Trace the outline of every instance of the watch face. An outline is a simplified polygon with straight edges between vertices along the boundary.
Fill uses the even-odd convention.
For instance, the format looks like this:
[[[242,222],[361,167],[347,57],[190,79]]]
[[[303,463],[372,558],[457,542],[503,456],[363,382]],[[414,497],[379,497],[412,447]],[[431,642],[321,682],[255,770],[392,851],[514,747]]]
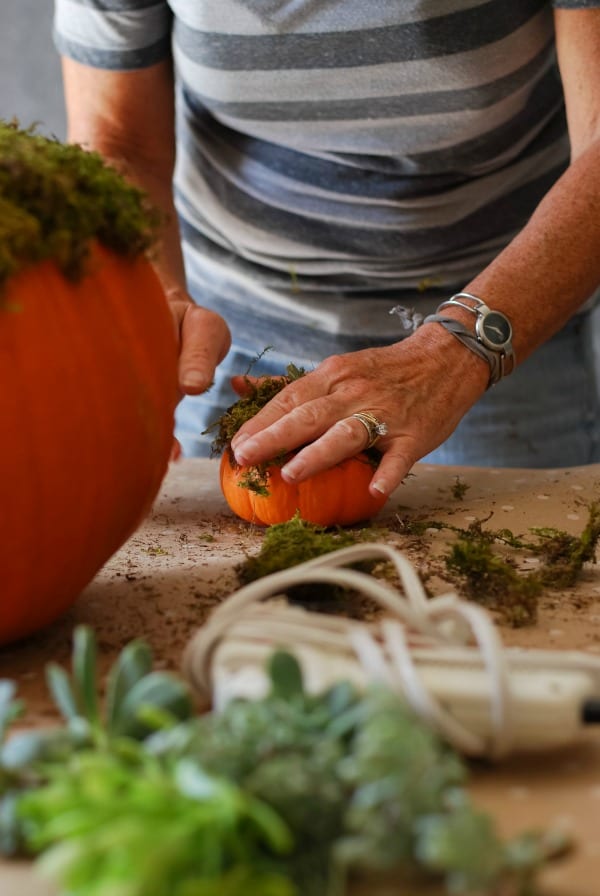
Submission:
[[[491,349],[500,350],[506,347],[510,342],[512,334],[512,329],[509,321],[502,313],[495,311],[490,311],[486,313],[477,321],[476,330],[482,342]]]

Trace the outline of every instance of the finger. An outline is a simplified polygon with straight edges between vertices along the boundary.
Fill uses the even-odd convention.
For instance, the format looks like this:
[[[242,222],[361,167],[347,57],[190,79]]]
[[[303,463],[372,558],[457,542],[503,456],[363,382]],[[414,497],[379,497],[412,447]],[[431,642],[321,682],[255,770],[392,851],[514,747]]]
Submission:
[[[173,462],[177,461],[181,458],[182,454],[182,450],[181,445],[178,439],[174,437],[171,450],[170,461]]]
[[[330,423],[346,415],[339,412],[337,408],[330,410],[332,402],[326,398],[306,402],[289,410],[289,402],[285,400],[285,390],[276,395],[269,403],[241,428],[232,440],[231,444],[237,462],[243,465],[257,463],[316,440],[329,428]],[[275,422],[265,424],[265,418],[270,418]]]
[[[399,445],[397,439],[395,444],[384,453],[377,469],[369,485],[369,492],[374,495],[381,494],[388,496],[401,484],[409,473],[417,459],[413,454],[406,451],[407,447],[402,440]]]
[[[368,435],[363,425],[354,417],[350,416],[336,422],[319,438],[293,456],[281,469],[282,478],[286,481],[292,483],[302,481],[316,473],[334,466],[347,458],[353,457],[360,453],[365,447]]]
[[[361,422],[351,416],[339,421],[318,439],[294,455],[281,469],[282,478],[289,483],[298,483],[364,450],[367,434]],[[389,496],[403,481],[416,461],[414,450],[410,451],[410,440],[403,439],[390,443],[389,437],[378,442],[378,447],[383,451],[381,459],[369,486],[369,490],[372,494]]]
[[[252,393],[259,381],[259,378],[246,375],[235,375],[231,377],[230,383],[233,389],[239,397],[244,397]]]
[[[332,423],[346,416],[338,397],[328,394],[320,379],[308,374],[287,385],[272,398],[250,419],[246,421],[234,437],[231,444],[238,463],[256,463],[310,442],[322,435]]]
[[[232,388],[240,397],[244,397],[253,393],[263,380],[268,379],[271,381],[285,380],[285,377],[275,376],[271,377],[259,376],[252,376],[246,374],[242,375],[234,375],[230,380]]]
[[[311,374],[308,374],[287,384],[250,419],[243,426],[232,442],[232,446],[242,441],[241,437],[246,438],[270,426],[281,419],[318,399],[327,397],[327,385]],[[312,425],[315,419],[313,407],[305,411],[307,424]],[[321,434],[327,426],[322,425],[321,430],[317,433],[312,433],[311,437]],[[341,412],[329,420],[330,423],[342,416]],[[257,383],[260,379],[249,377],[250,382]],[[302,415],[296,422],[303,420]],[[277,376],[270,379],[278,379]]]
[[[224,320],[216,312],[186,302],[180,326],[181,342],[179,365],[179,381],[181,390],[186,394],[199,394],[204,391],[211,385],[217,365],[223,360],[229,349],[231,342],[230,332]]]

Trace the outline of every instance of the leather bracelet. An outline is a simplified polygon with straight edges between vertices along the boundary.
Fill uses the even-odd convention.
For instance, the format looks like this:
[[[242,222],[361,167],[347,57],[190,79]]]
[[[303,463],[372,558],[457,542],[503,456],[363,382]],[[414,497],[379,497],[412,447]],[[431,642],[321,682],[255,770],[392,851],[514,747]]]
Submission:
[[[439,323],[459,341],[475,354],[487,362],[490,370],[490,374],[487,389],[499,382],[503,375],[503,357],[498,353],[486,348],[477,338],[472,330],[456,319],[438,314],[432,314],[425,318],[422,325],[429,323]]]
[[[436,322],[441,324],[469,349],[487,362],[490,369],[490,377],[487,388],[497,383],[502,378],[512,373],[517,363],[512,345],[512,328],[509,320],[503,313],[492,309],[482,300],[476,296],[466,292],[459,292],[440,304],[436,313],[425,318],[423,323]],[[474,315],[476,319],[474,332],[456,319],[440,314],[441,310],[449,306],[459,307]]]

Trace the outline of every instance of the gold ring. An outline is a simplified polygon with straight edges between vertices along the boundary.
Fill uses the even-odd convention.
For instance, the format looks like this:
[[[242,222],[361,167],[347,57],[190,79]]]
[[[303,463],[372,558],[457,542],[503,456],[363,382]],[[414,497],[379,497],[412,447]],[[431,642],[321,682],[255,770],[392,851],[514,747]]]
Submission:
[[[376,416],[370,412],[358,412],[351,415],[361,422],[367,431],[368,440],[364,450],[371,448],[376,444],[380,437],[387,435],[388,431],[387,424],[378,420]]]

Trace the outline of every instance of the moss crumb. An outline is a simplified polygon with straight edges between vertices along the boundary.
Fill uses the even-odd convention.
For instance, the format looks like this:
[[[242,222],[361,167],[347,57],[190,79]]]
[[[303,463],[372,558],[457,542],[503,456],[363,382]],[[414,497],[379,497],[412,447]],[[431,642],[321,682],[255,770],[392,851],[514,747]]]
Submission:
[[[16,123],[0,120],[0,286],[12,275],[25,267],[47,259],[53,259],[67,278],[77,279],[84,273],[90,242],[95,239],[111,250],[132,257],[147,251],[154,243],[159,223],[159,213],[152,209],[144,193],[129,183],[97,153],[39,135],[32,129],[22,129]]]
[[[458,500],[463,500],[464,497],[470,486],[458,476],[456,476],[455,481],[451,489],[452,496]]]
[[[549,527],[533,527],[529,529],[536,541],[514,534],[506,528],[496,529],[483,529],[484,520],[477,520],[465,529],[437,520],[398,518],[396,529],[402,534],[422,537],[428,529],[445,530],[456,533],[457,538],[444,557],[446,567],[452,576],[458,576],[468,598],[483,604],[498,613],[506,624],[516,627],[535,623],[539,599],[544,590],[562,589],[574,586],[580,577],[585,563],[596,563],[596,552],[600,536],[600,502],[594,502],[588,506],[588,520],[581,534],[576,536]],[[516,560],[524,552],[540,557],[541,564],[536,570],[519,571]],[[509,557],[503,557],[497,549],[513,552]]]

